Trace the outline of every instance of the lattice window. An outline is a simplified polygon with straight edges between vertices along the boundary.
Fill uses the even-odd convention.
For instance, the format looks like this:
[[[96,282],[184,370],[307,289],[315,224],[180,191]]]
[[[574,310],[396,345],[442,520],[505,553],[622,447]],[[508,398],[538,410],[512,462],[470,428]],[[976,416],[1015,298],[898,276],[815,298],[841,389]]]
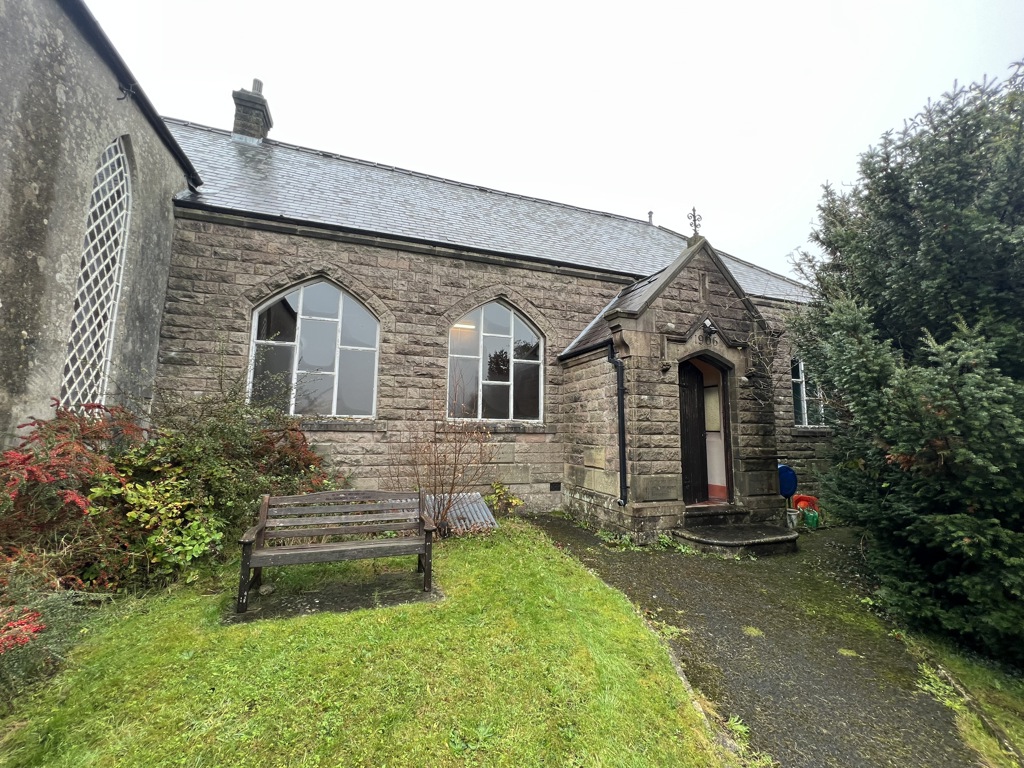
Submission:
[[[97,402],[105,401],[118,303],[120,294],[125,245],[129,226],[130,202],[130,182],[127,158],[120,136],[106,148],[101,157],[94,178],[69,340],[61,390],[61,403],[68,405]]]

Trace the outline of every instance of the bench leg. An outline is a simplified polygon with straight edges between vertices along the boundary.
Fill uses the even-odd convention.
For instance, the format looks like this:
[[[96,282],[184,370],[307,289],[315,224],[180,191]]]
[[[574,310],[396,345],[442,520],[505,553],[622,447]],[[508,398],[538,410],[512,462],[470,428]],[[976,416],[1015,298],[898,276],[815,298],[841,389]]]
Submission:
[[[419,569],[424,575],[424,584],[423,591],[430,592],[432,588],[432,558],[431,543],[428,538],[425,547],[425,553],[419,556]],[[426,534],[429,538],[430,533]]]
[[[241,562],[241,569],[238,594],[236,604],[236,613],[245,613],[247,609],[248,598],[248,594],[250,587],[250,561],[252,546],[251,544],[243,544],[243,552]]]
[[[252,578],[250,584],[250,589],[257,589],[261,586],[262,582],[262,567],[257,567],[252,569]]]

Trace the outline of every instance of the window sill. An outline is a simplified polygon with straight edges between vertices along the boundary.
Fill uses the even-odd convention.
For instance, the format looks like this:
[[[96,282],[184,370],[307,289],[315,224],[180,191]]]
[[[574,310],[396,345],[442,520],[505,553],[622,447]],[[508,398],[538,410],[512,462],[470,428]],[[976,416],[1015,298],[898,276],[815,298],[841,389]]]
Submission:
[[[466,423],[475,423],[492,434],[552,434],[555,432],[554,428],[542,423],[526,422],[494,422],[480,421],[478,422],[463,422]]]
[[[322,419],[301,420],[300,427],[304,432],[388,432],[388,422],[372,419],[337,419],[326,418]]]
[[[831,437],[833,433],[832,429],[826,426],[810,425],[805,426],[801,425],[794,425],[792,435],[797,436],[810,438],[819,437]]]

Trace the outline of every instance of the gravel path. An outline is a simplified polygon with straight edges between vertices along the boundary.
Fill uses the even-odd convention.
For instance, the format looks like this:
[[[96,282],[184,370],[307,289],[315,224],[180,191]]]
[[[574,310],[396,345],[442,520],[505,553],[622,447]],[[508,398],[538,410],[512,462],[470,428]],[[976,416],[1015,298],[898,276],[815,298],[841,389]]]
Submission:
[[[542,518],[537,522],[558,543],[613,586],[621,590],[650,617],[685,630],[671,642],[691,683],[711,701],[724,719],[735,714],[750,728],[750,748],[769,754],[785,768],[889,768],[962,768],[980,765],[975,754],[959,740],[951,711],[917,688],[917,661],[856,598],[857,542],[847,529],[834,529],[801,536],[798,554],[749,560],[733,560],[668,551],[618,551],[604,546],[595,536],[558,518]]]

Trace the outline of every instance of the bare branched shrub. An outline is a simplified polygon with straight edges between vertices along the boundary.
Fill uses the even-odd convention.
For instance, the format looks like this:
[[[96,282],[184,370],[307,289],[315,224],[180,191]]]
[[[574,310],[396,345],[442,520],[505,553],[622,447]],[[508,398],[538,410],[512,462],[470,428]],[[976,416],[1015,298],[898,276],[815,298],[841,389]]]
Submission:
[[[470,492],[485,484],[485,467],[494,457],[494,447],[490,441],[491,435],[488,429],[478,421],[450,418],[446,414],[444,393],[439,393],[423,421],[411,425],[398,440],[388,443],[388,462],[383,471],[382,484],[390,490],[424,489],[431,498],[435,523],[441,536],[449,533],[448,518],[460,494]]]
[[[751,383],[751,395],[761,405],[773,404],[776,384],[774,375],[781,348],[781,333],[773,328],[766,329],[756,322],[746,341],[748,351],[749,369],[744,373]],[[788,371],[788,364],[781,367]]]

